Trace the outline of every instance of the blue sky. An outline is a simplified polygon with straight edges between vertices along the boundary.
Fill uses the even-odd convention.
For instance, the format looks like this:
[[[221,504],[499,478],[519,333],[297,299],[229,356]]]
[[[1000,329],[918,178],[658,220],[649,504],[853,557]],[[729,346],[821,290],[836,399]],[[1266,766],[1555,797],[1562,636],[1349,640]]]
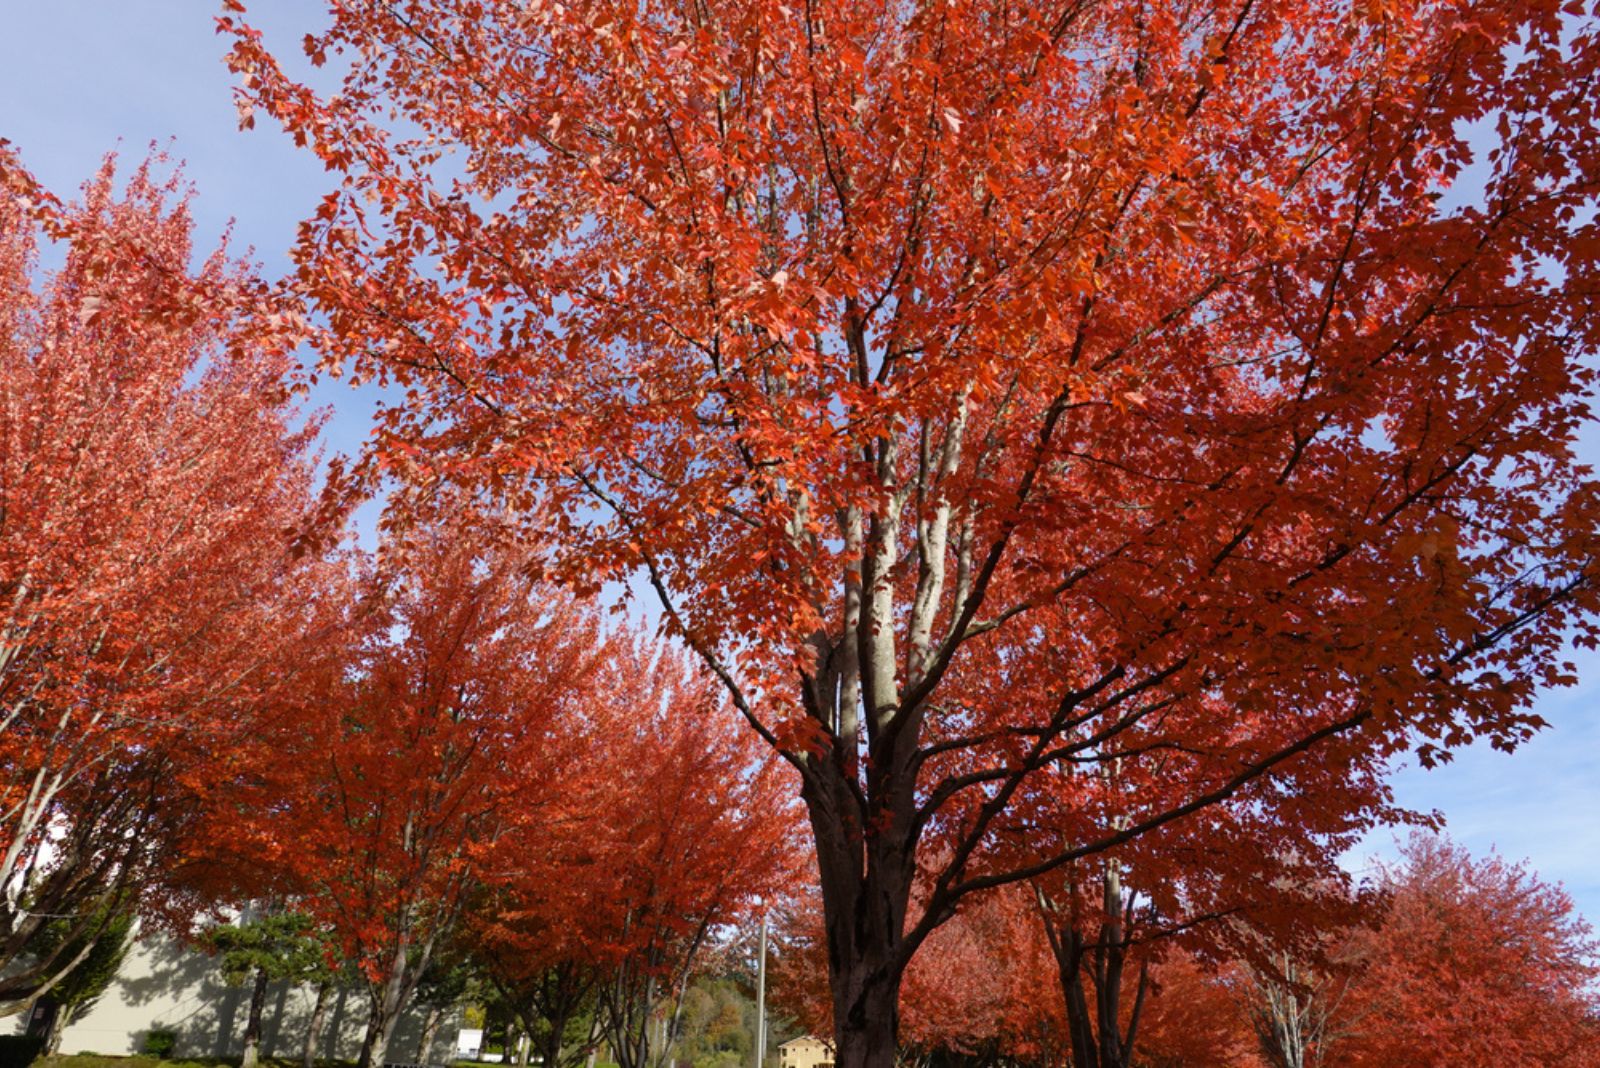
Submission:
[[[214,34],[215,0],[0,0],[6,32],[0,36],[0,135],[14,143],[33,172],[55,192],[69,193],[93,172],[104,152],[119,147],[127,160],[142,158],[148,143],[167,145],[198,189],[195,210],[202,246],[212,244],[233,218],[236,244],[253,246],[268,275],[282,273],[297,222],[308,215],[329,181],[317,161],[265,122],[251,132],[238,131],[229,75],[222,62],[226,42]],[[1480,854],[1494,847],[1509,858],[1528,859],[1545,877],[1565,883],[1586,915],[1600,922],[1600,719],[1593,712],[1600,686],[1600,655],[1579,656],[1581,686],[1544,696],[1538,709],[1552,728],[1511,756],[1474,745],[1440,770],[1401,769],[1395,781],[1401,803],[1446,815],[1452,835]],[[297,40],[321,23],[321,6],[306,0],[254,0],[253,16],[284,55],[298,56]],[[352,452],[364,438],[374,394],[356,394],[338,383],[322,383],[313,402],[336,408],[328,435],[331,448]],[[1349,858],[1353,868],[1389,852],[1386,835],[1380,835]]]

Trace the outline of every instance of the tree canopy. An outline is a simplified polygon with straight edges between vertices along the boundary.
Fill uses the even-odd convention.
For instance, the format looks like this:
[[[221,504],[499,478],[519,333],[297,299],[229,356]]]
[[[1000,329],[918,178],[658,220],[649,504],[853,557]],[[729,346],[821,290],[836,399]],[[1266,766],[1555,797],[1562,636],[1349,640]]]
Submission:
[[[1476,735],[1510,748],[1539,726],[1528,705],[1538,686],[1571,682],[1562,639],[1593,643],[1595,483],[1573,454],[1595,353],[1596,23],[1593,5],[1542,0],[1096,2],[1020,6],[993,0],[645,3],[424,0],[386,6],[338,1],[304,50],[340,83],[328,96],[290,77],[235,2],[224,16],[246,122],[264,111],[317,154],[340,181],[301,231],[294,284],[326,317],[325,362],[406,391],[387,411],[367,465],[425,488],[445,479],[498,495],[533,524],[558,529],[556,573],[585,587],[636,573],[754,730],[798,769],[818,857],[840,1068],[893,1062],[899,986],[915,953],[970,895],[1068,865],[1224,803],[1265,827],[1373,818],[1385,760],[1413,746],[1427,763]],[[1029,835],[1036,798],[1050,798],[1049,847]]]
[[[305,916],[323,958],[308,1063],[335,975],[365,988],[364,1066],[381,1065],[397,1019],[448,958],[559,1066],[610,1052],[623,1068],[660,1068],[674,1057],[693,976],[757,912],[773,911],[804,1020],[832,1032],[838,1068],[998,1057],[1097,1068],[1240,1058],[1249,1021],[1275,1064],[1335,1054],[1389,1064],[1415,1043],[1460,1060],[1579,1058],[1594,1029],[1592,945],[1563,895],[1519,868],[1420,843],[1369,893],[1339,869],[1339,854],[1377,825],[1433,822],[1396,806],[1385,777],[1402,756],[1432,766],[1475,738],[1508,750],[1538,731],[1537,693],[1576,680],[1567,650],[1600,641],[1599,482],[1578,454],[1600,358],[1600,10],[1592,0],[1064,0],[1024,7],[1002,0],[328,0],[328,23],[302,41],[318,84],[294,76],[236,0],[219,16],[244,124],[267,115],[326,165],[331,189],[299,230],[290,277],[270,284],[224,249],[196,259],[184,186],[156,157],[119,183],[110,160],[72,203],[43,190],[0,141],[0,993],[15,1006],[73,979],[129,902],[183,936],[254,901]],[[302,344],[323,369],[388,390],[363,454],[320,463],[319,418],[297,410]],[[244,939],[229,958],[255,978],[245,1061],[253,1060],[267,979],[284,954]],[[350,531],[349,507],[380,495],[385,509],[366,542]],[[660,628],[607,618],[649,596]],[[1201,1029],[1189,1008],[1236,1006]]]

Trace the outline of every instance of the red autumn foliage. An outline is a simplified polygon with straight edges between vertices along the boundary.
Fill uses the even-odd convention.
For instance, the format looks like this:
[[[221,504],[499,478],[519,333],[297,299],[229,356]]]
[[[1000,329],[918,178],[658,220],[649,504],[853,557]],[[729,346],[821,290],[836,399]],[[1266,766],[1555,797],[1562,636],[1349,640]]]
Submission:
[[[1073,1068],[1126,1068],[1139,1062],[1146,1008],[1155,991],[1154,973],[1168,952],[1199,955],[1204,960],[1260,959],[1265,953],[1312,952],[1328,932],[1353,921],[1362,902],[1338,864],[1341,856],[1375,820],[1402,821],[1417,818],[1389,805],[1379,766],[1368,760],[1340,767],[1326,762],[1303,762],[1287,780],[1249,785],[1229,800],[1145,833],[1098,857],[1079,858],[1029,880],[1065,1010],[1066,1034]],[[1072,841],[1109,837],[1130,826],[1150,800],[1185,788],[1191,757],[1172,740],[1151,742],[1159,758],[1140,762],[1104,761],[1093,783],[1068,773],[1041,778],[1004,818],[1015,863],[1069,849]]]
[[[196,836],[192,853],[199,881],[224,871],[231,885],[212,888],[216,896],[282,894],[331,932],[340,958],[359,969],[369,990],[370,1014],[361,1063],[381,1064],[393,1027],[429,964],[451,936],[481,883],[480,849],[520,822],[561,810],[566,774],[569,726],[595,697],[608,650],[596,611],[539,582],[526,554],[496,544],[494,517],[448,500],[431,520],[389,532],[375,559],[347,582],[344,640],[325,661],[320,686],[306,689],[234,764],[232,781],[213,798],[205,834]]]
[[[1256,1037],[1239,1005],[1239,987],[1249,982],[1237,966],[1207,967],[1185,953],[1168,954],[1152,971],[1153,989],[1145,1007],[1133,1063],[1143,1068],[1266,1068],[1258,1055]]]
[[[520,821],[487,848],[491,905],[476,912],[471,937],[494,979],[519,1006],[557,1007],[545,1054],[557,1063],[565,1021],[583,995],[594,992],[604,1015],[603,1036],[613,1058],[626,1068],[653,1068],[671,1054],[652,1024],[672,1010],[721,929],[751,923],[757,910],[786,890],[797,875],[796,814],[784,771],[737,722],[714,683],[662,645],[618,632],[612,635],[583,716],[571,725],[560,816],[541,813]]]
[[[1036,899],[1027,887],[1012,886],[982,898],[939,929],[910,968],[902,992],[903,1057],[925,1065],[1072,1065],[1077,1063],[1071,1021]],[[1188,948],[1188,933],[1140,925],[1131,930],[1126,950],[1131,964],[1119,975],[1120,998],[1105,998],[1098,987],[1108,977],[1087,964],[1075,978],[1085,991],[1092,1037],[1100,1038],[1102,1010],[1116,1012],[1119,1039],[1133,1035],[1133,1045],[1092,1043],[1090,1064],[1119,1063],[1141,1068],[1265,1068],[1242,994],[1251,984],[1248,967],[1217,953],[1218,936],[1200,939],[1211,959],[1203,960]],[[818,914],[792,916],[775,973],[783,1009],[815,1034],[828,1031],[828,996]]]
[[[504,516],[447,495],[424,518],[386,524],[383,544],[371,562],[354,553],[342,584],[330,573],[327,597],[344,596],[345,627],[266,731],[238,751],[189,846],[189,863],[170,880],[217,905],[270,894],[286,898],[330,933],[339,958],[360,969],[371,1001],[362,1063],[381,1064],[396,1021],[432,962],[449,947],[470,949],[520,1013],[547,1020],[550,1064],[560,1061],[564,1024],[579,1003],[598,990],[612,1055],[630,1068],[656,1065],[666,1053],[652,1037],[657,1014],[681,994],[699,952],[723,926],[743,922],[756,902],[794,879],[793,791],[758,743],[739,730],[711,683],[661,644],[604,624],[598,609],[543,581],[536,557],[504,541]]]
[[[192,265],[192,225],[181,180],[160,177],[161,159],[149,160],[119,182],[109,158],[76,202],[64,203],[39,187],[0,142],[0,883],[8,887],[0,912],[0,998],[25,997],[69,962],[52,954],[15,968],[17,954],[49,915],[79,916],[79,933],[141,891],[165,849],[182,852],[192,790],[206,782],[209,765],[247,737],[286,690],[317,626],[316,563],[290,551],[309,515],[315,421],[303,423],[290,400],[291,348],[298,319],[291,306],[221,248]],[[58,268],[41,274],[41,232],[65,252]]]
[[[416,0],[401,7],[333,0],[331,28],[305,42],[314,63],[340,54],[341,92],[325,98],[291,79],[229,4],[242,105],[266,109],[342,179],[301,233],[296,283],[329,317],[328,360],[409,391],[385,417],[371,466],[426,481],[442,475],[504,494],[522,514],[558,517],[565,578],[585,585],[642,571],[679,635],[716,674],[745,719],[798,770],[816,844],[840,1068],[887,1068],[896,1055],[898,987],[918,949],[974,894],[1059,868],[1231,800],[1284,822],[1309,815],[1328,783],[1355,782],[1358,811],[1384,758],[1416,745],[1426,761],[1478,734],[1508,748],[1537,728],[1535,689],[1571,681],[1562,640],[1594,641],[1596,486],[1572,453],[1597,344],[1595,224],[1584,210],[1600,184],[1599,37],[1593,4],[1549,0],[1214,0],[1193,4],[717,0],[705,4]],[[1026,799],[1056,773],[1072,784],[1062,843],[1046,856],[1022,848]],[[1469,129],[1495,127],[1482,190],[1445,197],[1473,157]],[[1114,765],[1140,789],[1108,824],[1097,766]]]
[[[1066,1030],[1060,997],[1051,980],[1052,962],[1031,895],[1026,887],[1013,886],[973,902],[929,939],[928,949],[911,964],[902,991],[902,1036],[910,1048],[928,1053],[956,1053],[990,1059],[1011,1058],[1030,1064],[1057,1064],[1066,1055]]]
[[[1339,1008],[1344,1036],[1328,1052],[1330,1063],[1366,1068],[1404,1064],[1424,1068],[1490,1068],[1494,1066],[1588,1068],[1600,1047],[1600,945],[1564,890],[1497,856],[1476,860],[1462,847],[1440,838],[1415,836],[1403,847],[1399,864],[1382,870],[1380,882],[1391,898],[1380,926],[1358,931],[1350,952],[1360,968]]]

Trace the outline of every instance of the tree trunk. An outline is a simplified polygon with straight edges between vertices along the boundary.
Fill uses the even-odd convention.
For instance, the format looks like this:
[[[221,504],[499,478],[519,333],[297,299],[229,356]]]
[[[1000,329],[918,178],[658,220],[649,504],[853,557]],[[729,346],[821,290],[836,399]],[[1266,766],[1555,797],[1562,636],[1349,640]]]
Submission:
[[[558,1068],[561,1062],[561,1052],[566,1023],[566,1018],[547,1018],[546,1028],[542,1036],[540,1055],[541,1068]]]
[[[1276,1068],[1306,1068],[1311,1037],[1307,1034],[1308,1024],[1314,1021],[1314,994],[1308,990],[1303,995],[1299,985],[1303,980],[1293,961],[1285,953],[1281,976],[1259,976],[1257,980],[1259,1001],[1253,1012],[1258,1036],[1266,1061]]]
[[[867,513],[853,509],[845,515],[845,554],[861,563],[859,573],[846,573],[843,630],[839,636],[816,634],[817,671],[804,679],[801,696],[812,718],[829,729],[837,743],[800,761],[802,792],[816,848],[827,938],[834,1021],[834,1060],[837,1068],[895,1068],[898,1057],[898,996],[905,968],[929,924],[919,921],[917,942],[907,940],[906,919],[922,823],[918,815],[919,745],[927,698],[901,693],[902,677],[913,690],[919,687],[930,664],[944,575],[943,551],[921,556],[914,603],[897,606],[896,576],[900,573],[901,509],[914,487],[900,479],[899,439],[888,433],[872,446],[876,477],[890,504]],[[853,308],[849,344],[859,359],[867,355],[862,319]],[[950,901],[940,899],[941,886],[930,903],[932,927],[949,918]],[[934,517],[918,531],[936,543],[944,537],[944,520]],[[906,649],[897,649],[900,607],[910,608]]]
[[[1122,1022],[1122,983],[1132,942],[1128,927],[1131,921],[1132,895],[1125,900],[1119,870],[1113,862],[1102,876],[1102,907],[1093,921],[1081,913],[1075,889],[1068,889],[1070,906],[1065,911],[1036,885],[1035,897],[1056,964],[1067,1016],[1072,1068],[1130,1068],[1143,1004],[1148,988],[1147,961],[1140,961],[1134,1002],[1125,1028]],[[1096,930],[1094,941],[1088,941],[1085,929]]]
[[[390,1015],[384,1007],[386,1001],[383,992],[374,994],[370,1005],[368,1023],[358,1060],[358,1068],[380,1068],[384,1064],[396,1014]]]
[[[516,1054],[516,1063],[519,1068],[528,1068],[532,1047],[532,1039],[530,1034],[519,1031],[517,1039]]]
[[[1100,1068],[1128,1068],[1134,1039],[1133,1028],[1137,1021],[1131,1021],[1126,1041],[1122,1033],[1121,1012],[1122,982],[1128,947],[1123,911],[1124,906],[1119,865],[1112,860],[1102,876],[1102,913],[1099,936],[1093,955],[1100,1052]]]
[[[263,968],[258,967],[255,972],[243,1043],[241,1068],[256,1068],[259,1060],[262,1015],[268,984],[268,976]]]
[[[435,1003],[428,1006],[417,1048],[416,1058],[419,1065],[427,1065],[431,1063],[431,1051],[444,1015],[446,1006]]]
[[[437,935],[437,930],[420,944],[420,950],[415,961],[410,959],[410,941],[403,935],[397,940],[386,977],[380,985],[369,984],[370,1004],[368,1026],[358,1061],[358,1068],[382,1068],[395,1025],[408,1003],[416,984],[416,978],[426,970]]]
[[[64,1031],[70,1020],[72,1009],[64,1004],[57,1004],[52,1013],[48,1026],[44,1048],[44,1053],[53,1056],[59,1053],[61,1043]]]
[[[594,979],[585,970],[570,962],[565,962],[548,969],[529,990],[522,1016],[528,1021],[541,1020],[544,1026],[537,1033],[537,1051],[542,1068],[555,1068],[563,1064],[563,1050],[568,1026],[582,1007],[594,986]],[[597,1039],[599,1023],[599,1005],[590,1019],[588,1043],[579,1049],[592,1050]],[[530,1037],[536,1032],[529,1026]]]
[[[898,1050],[898,995],[905,962],[901,955],[905,916],[913,871],[914,847],[899,829],[910,824],[885,819],[866,841],[853,841],[812,804],[812,822],[818,841],[835,1029],[835,1063],[838,1068],[895,1068]]]
[[[315,1068],[317,1050],[325,1022],[333,985],[330,980],[318,984],[315,1002],[308,1023],[302,1058],[303,1068]]]
[[[1065,1002],[1070,1042],[1072,1068],[1094,1068],[1100,1056],[1091,1023],[1091,1015],[1082,984],[1081,963],[1083,955],[1082,940],[1077,932],[1069,929],[1051,937],[1052,948],[1057,964],[1058,978]]]
[[[838,1068],[893,1068],[897,1061],[898,1045],[898,976],[889,977],[880,962],[869,959],[851,962],[851,966],[834,971],[836,1013],[840,1004],[848,1004],[847,1016],[836,1017],[835,1036],[835,1063]]]

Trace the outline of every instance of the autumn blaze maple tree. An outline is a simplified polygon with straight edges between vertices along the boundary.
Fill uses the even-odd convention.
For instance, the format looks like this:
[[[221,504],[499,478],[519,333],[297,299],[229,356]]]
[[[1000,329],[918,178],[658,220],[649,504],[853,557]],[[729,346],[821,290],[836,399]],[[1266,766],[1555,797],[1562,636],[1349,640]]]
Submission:
[[[367,989],[369,1014],[359,1063],[381,1065],[395,1025],[431,962],[452,937],[481,883],[478,849],[520,821],[537,820],[566,787],[565,778],[541,769],[563,766],[562,728],[591,698],[607,651],[595,612],[567,595],[541,587],[524,552],[496,545],[493,516],[478,516],[463,502],[451,501],[431,518],[387,535],[374,561],[356,562],[349,590],[347,627],[318,689],[308,689],[236,767],[236,781],[209,812],[208,833],[196,835],[192,848],[203,878],[219,864],[250,894],[271,886],[329,931],[338,957],[359,971]]]
[[[1493,855],[1479,859],[1444,837],[1418,832],[1400,846],[1398,861],[1380,864],[1356,923],[1325,928],[1323,952],[1313,955],[1288,953],[1234,968],[1236,998],[1257,1034],[1262,1058],[1271,1068],[1368,1067],[1401,1063],[1426,1068],[1487,1068],[1491,1065],[1575,1066],[1591,1064],[1600,1038],[1600,1003],[1594,982],[1600,974],[1592,928],[1576,911],[1570,894],[1527,868]]]
[[[1167,955],[1152,971],[1152,992],[1146,1004],[1135,1062],[1143,1068],[1267,1068],[1257,1053],[1255,1037],[1238,1003],[1238,987],[1245,981],[1237,964],[1207,965],[1182,952]]]
[[[604,862],[604,875],[590,885],[599,892],[601,928],[592,948],[611,964],[603,973],[599,994],[608,1048],[621,1068],[667,1068],[674,1063],[674,1035],[664,1027],[653,1036],[655,1020],[678,1019],[690,978],[720,935],[731,927],[748,927],[764,903],[785,889],[799,874],[793,783],[787,773],[742,725],[722,693],[697,669],[690,673],[678,658],[648,646],[620,663],[643,681],[646,700],[613,699],[597,727],[611,739],[588,764],[605,788],[593,794],[587,810],[607,812],[618,846]],[[673,701],[648,700],[651,678]],[[653,669],[639,654],[662,658]]]
[[[1418,835],[1402,847],[1399,863],[1384,868],[1378,880],[1390,897],[1379,923],[1357,930],[1347,953],[1356,971],[1339,1003],[1331,1007],[1339,1040],[1324,1055],[1323,1062],[1365,1068],[1404,1063],[1423,1068],[1489,1068],[1493,1065],[1534,1065],[1565,1068],[1592,1064],[1600,1041],[1600,1000],[1594,987],[1600,971],[1592,928],[1576,913],[1570,894],[1525,867],[1496,856],[1476,858],[1449,840]]]
[[[1593,3],[1546,0],[1059,2],[820,0],[330,2],[331,24],[304,41],[313,63],[333,61],[340,91],[326,96],[293,80],[230,0],[219,27],[231,36],[243,110],[269,113],[341,178],[299,236],[296,283],[327,318],[327,362],[404,388],[408,401],[383,413],[372,469],[490,489],[562,535],[564,575],[585,584],[637,572],[752,727],[797,768],[817,850],[840,1068],[894,1063],[899,985],[915,952],[970,894],[1052,871],[1228,800],[1291,814],[1321,785],[1415,745],[1427,761],[1475,735],[1509,747],[1536,728],[1535,688],[1570,681],[1561,639],[1595,640],[1595,487],[1572,455],[1597,338],[1596,227],[1586,209],[1600,187],[1600,42]],[[1043,774],[1070,780],[1060,845],[1034,851],[1019,812]],[[1108,825],[1100,766],[1161,788],[1131,793]]]
[[[164,856],[180,846],[190,811],[183,798],[210,761],[249,734],[296,674],[291,666],[317,632],[311,562],[291,552],[291,537],[311,513],[312,444],[318,423],[299,418],[290,393],[295,306],[221,248],[192,265],[192,225],[181,180],[153,158],[118,180],[110,158],[71,204],[42,189],[0,141],[0,887],[0,1001],[40,996],[92,950],[98,923],[125,911]],[[71,921],[44,952],[30,942],[53,916]],[[65,252],[55,271],[41,271],[40,235]]]
[[[330,567],[326,596],[344,601],[344,626],[322,648],[318,666],[249,747],[236,751],[188,844],[187,863],[167,880],[216,906],[276,895],[328,933],[333,958],[348,963],[365,982],[369,1010],[361,1064],[383,1064],[396,1023],[442,955],[468,953],[529,1026],[545,1017],[542,1052],[556,1065],[572,1014],[599,994],[607,1042],[625,1068],[651,1068],[665,1054],[651,1036],[662,1006],[678,996],[711,931],[741,918],[757,896],[788,880],[793,870],[793,804],[769,753],[738,726],[720,691],[659,644],[603,622],[599,610],[541,579],[536,550],[506,542],[504,516],[467,498],[444,494],[425,515],[388,516],[376,555],[349,550],[343,579]]]
[[[1595,939],[1566,890],[1496,855],[1478,859],[1446,838],[1418,832],[1338,912],[1324,905],[1313,922],[1320,947],[1286,938],[1262,899],[1283,889],[1258,892],[1256,906],[1201,927],[1151,930],[1149,917],[1125,923],[1123,944],[1106,943],[1096,926],[1105,912],[1085,901],[1081,957],[1105,957],[1112,948],[1125,954],[1121,973],[1097,959],[1070,977],[1083,985],[1087,1012],[1076,1010],[1045,980],[1059,958],[1060,933],[1047,934],[1029,886],[1012,884],[970,901],[931,937],[908,969],[902,997],[904,1055],[923,1065],[1087,1064],[1163,1068],[1372,1068],[1395,1065],[1477,1068],[1511,1064],[1557,1068],[1590,1064],[1600,1033]],[[802,907],[785,923],[779,938],[780,1006],[808,1027],[825,1028],[830,1013],[820,916]],[[1302,888],[1291,887],[1280,906],[1304,914]],[[1115,980],[1121,996],[1106,997],[1103,985]]]
[[[1011,1060],[1038,1065],[1064,1063],[1067,1031],[1060,998],[1049,982],[1049,949],[1026,886],[1016,884],[974,900],[935,933],[908,968],[901,995],[902,1024],[901,1041],[906,1048],[924,1056],[953,1053],[995,1063]],[[826,954],[815,961],[826,991]]]
[[[1331,933],[1346,930],[1370,903],[1340,866],[1340,859],[1375,822],[1414,822],[1420,818],[1395,808],[1379,773],[1366,762],[1301,767],[1292,781],[1293,797],[1247,789],[1233,804],[1217,805],[1137,837],[1097,856],[1079,858],[1028,881],[1059,984],[1072,1068],[1131,1068],[1146,1054],[1143,1030],[1161,963],[1173,954],[1194,962],[1262,961],[1274,955],[1314,956],[1325,948]],[[1186,753],[1172,752],[1133,771],[1141,776],[1130,781],[1121,766],[1102,766],[1094,805],[1102,811],[1102,835],[1125,826],[1140,802],[1186,779]],[[1084,800],[1045,780],[1017,808],[1036,850],[1055,851],[1068,845],[1057,836],[1076,822],[1071,811],[1058,812],[1054,806],[1082,807]]]
[[[1104,938],[1097,901],[1070,911],[1094,914],[1078,920],[1084,934],[1068,952],[1075,958],[1070,971],[1060,962],[1063,939],[1057,914],[1042,917],[1034,887],[1014,883],[971,900],[932,935],[910,965],[901,991],[902,1057],[923,1066],[1069,1065],[1073,1068],[1260,1068],[1256,1034],[1241,991],[1250,988],[1249,968],[1217,947],[1215,938],[1197,940],[1170,926],[1152,931],[1148,918],[1126,923],[1118,941]],[[775,990],[780,1008],[817,1034],[828,1030],[829,1006],[825,944],[819,918],[802,909],[780,930]],[[1060,967],[1062,987],[1049,980]],[[1068,985],[1079,988],[1074,1000]]]
[[[794,883],[799,867],[792,785],[757,738],[742,729],[719,689],[676,650],[619,629],[608,635],[606,658],[565,753],[560,807],[516,823],[484,850],[486,899],[469,918],[469,941],[491,980],[525,1018],[544,1017],[538,1050],[547,1065],[584,1059],[601,1038],[621,1068],[660,1068],[674,1052],[672,1038],[657,1029],[661,1018],[677,1018],[689,979],[725,930],[749,922],[755,910]],[[567,1040],[564,1029],[584,1004],[596,1007],[588,1050]]]

